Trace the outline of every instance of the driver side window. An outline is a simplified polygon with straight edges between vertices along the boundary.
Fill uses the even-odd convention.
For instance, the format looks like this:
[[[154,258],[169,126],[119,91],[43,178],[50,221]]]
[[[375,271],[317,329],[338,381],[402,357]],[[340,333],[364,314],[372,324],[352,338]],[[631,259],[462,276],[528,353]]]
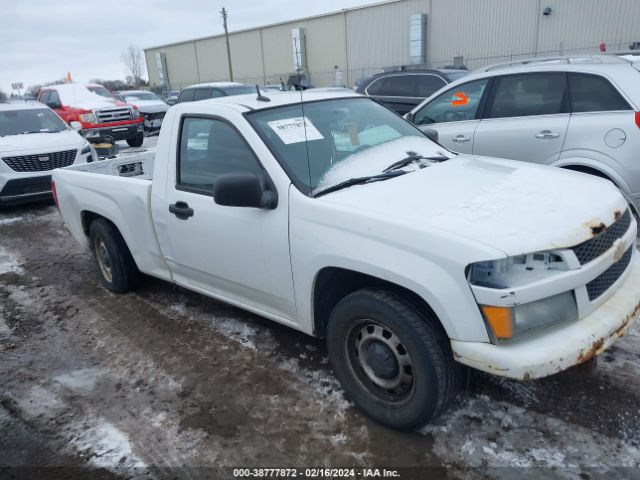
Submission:
[[[418,125],[422,125],[470,120],[476,119],[477,110],[490,78],[487,78],[460,85],[448,90],[428,103],[415,114],[414,123]]]

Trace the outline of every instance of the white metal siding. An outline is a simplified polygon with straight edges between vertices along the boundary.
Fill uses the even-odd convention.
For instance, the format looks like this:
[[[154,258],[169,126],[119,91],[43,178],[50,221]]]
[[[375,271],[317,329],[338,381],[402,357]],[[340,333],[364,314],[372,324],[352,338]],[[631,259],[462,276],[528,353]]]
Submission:
[[[556,54],[582,50],[597,51],[597,45],[604,41],[610,50],[626,48],[630,41],[640,41],[640,0],[392,0],[387,2],[316,17],[237,32],[230,34],[234,79],[249,83],[278,83],[294,71],[290,30],[297,27],[305,28],[308,68],[313,85],[322,86],[333,85],[333,67],[337,66],[343,73],[343,82],[350,87],[359,77],[375,73],[384,67],[409,64],[409,21],[412,14],[427,13],[427,60],[434,68],[452,64],[454,56],[463,56],[465,64],[472,69],[488,64],[540,55]],[[224,36],[217,36],[145,50],[151,85],[158,84],[158,78],[154,55],[156,51],[165,51],[172,86],[179,87],[200,81],[227,80],[228,72]],[[551,15],[543,17],[542,12],[547,5],[553,9]]]

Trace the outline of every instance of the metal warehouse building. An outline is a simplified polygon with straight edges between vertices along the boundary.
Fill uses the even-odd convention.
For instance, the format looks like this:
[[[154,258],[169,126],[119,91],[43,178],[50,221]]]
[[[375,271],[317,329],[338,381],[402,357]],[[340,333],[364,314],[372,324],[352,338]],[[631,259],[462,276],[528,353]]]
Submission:
[[[412,64],[422,64],[434,67],[463,64],[472,69],[488,64],[536,56],[591,52],[597,52],[603,42],[609,51],[627,49],[631,43],[640,41],[640,0],[393,0],[331,13],[229,33],[234,81],[263,84],[284,82],[297,71],[304,72],[311,84],[318,86],[341,84],[352,86],[358,78],[390,67]],[[151,86],[178,89],[194,83],[229,79],[225,35],[217,35],[144,49]]]

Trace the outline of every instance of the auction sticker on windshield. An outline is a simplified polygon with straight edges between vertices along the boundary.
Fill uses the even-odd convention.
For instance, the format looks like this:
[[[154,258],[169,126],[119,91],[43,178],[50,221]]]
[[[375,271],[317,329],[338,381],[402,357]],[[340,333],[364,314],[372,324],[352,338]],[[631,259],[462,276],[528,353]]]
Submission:
[[[303,117],[294,117],[296,118],[291,118],[267,122],[269,126],[278,136],[284,144],[289,144],[298,143],[310,140],[320,140],[325,138],[310,121],[310,120]]]

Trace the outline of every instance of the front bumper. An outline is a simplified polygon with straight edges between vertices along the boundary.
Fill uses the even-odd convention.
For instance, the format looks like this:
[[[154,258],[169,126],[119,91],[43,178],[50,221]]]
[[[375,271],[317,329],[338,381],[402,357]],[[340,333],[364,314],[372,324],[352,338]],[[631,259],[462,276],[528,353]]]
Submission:
[[[613,295],[587,316],[574,323],[560,327],[548,333],[519,342],[499,344],[493,344],[478,342],[450,341],[454,356],[457,361],[474,368],[496,375],[511,378],[525,380],[545,377],[586,361],[603,352],[618,338],[625,334],[640,312],[640,259],[638,253],[634,252],[630,266],[617,283],[617,289]]]
[[[0,204],[12,204],[10,205],[42,200],[48,200],[52,199],[51,184],[51,174],[31,177],[21,178],[15,178],[7,181],[0,191]]]
[[[88,141],[98,143],[102,142],[104,138],[108,136],[113,138],[115,141],[131,139],[136,136],[139,132],[143,132],[143,122],[134,124],[110,127],[85,129],[80,132]]]

